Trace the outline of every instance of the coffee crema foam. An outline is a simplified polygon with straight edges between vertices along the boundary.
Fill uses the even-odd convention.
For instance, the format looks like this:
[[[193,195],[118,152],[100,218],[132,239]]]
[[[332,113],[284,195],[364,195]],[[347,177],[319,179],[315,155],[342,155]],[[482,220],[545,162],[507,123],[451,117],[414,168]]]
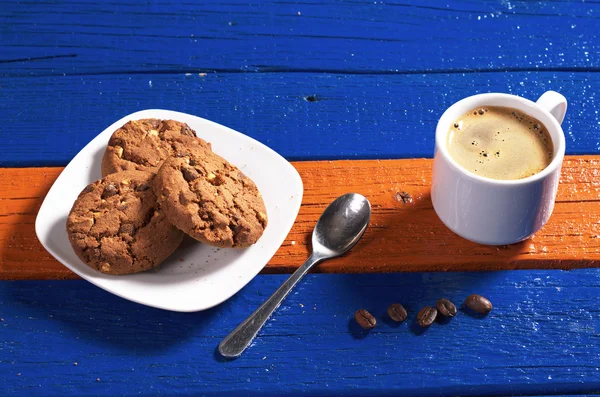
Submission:
[[[513,180],[522,179],[539,173],[549,165],[554,155],[553,143],[546,127],[538,120],[514,108],[488,106],[474,109],[464,114],[451,125],[448,136],[448,149],[451,156],[458,164],[470,171],[481,176],[499,180]]]

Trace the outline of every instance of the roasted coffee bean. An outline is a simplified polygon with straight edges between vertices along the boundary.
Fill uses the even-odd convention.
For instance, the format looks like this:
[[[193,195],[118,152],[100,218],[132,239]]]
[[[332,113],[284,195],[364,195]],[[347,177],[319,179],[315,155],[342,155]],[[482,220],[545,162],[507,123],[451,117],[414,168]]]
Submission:
[[[358,324],[363,328],[368,330],[374,328],[376,325],[376,320],[368,311],[364,309],[359,309],[355,314],[355,319]]]
[[[465,300],[465,305],[470,309],[478,313],[482,314],[486,314],[491,311],[493,307],[491,302],[486,298],[480,295],[472,294]]]
[[[388,308],[387,312],[390,318],[395,321],[398,322],[402,322],[406,320],[407,316],[407,312],[404,307],[400,304],[393,304],[388,307]]]
[[[418,324],[422,327],[429,327],[435,320],[437,316],[437,312],[436,308],[435,308],[427,306],[421,309],[418,314],[417,317]]]
[[[436,305],[438,312],[442,315],[448,317],[453,317],[456,315],[457,311],[456,306],[449,300],[445,298],[441,298],[437,301]]]
[[[182,171],[183,176],[186,181],[190,182],[196,179],[200,176],[196,170],[192,168],[184,168],[180,171]]]

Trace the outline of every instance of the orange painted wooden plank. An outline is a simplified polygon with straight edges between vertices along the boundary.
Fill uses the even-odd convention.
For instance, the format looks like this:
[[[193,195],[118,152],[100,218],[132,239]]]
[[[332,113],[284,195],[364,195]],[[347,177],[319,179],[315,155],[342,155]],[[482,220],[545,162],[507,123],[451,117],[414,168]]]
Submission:
[[[431,159],[299,162],[293,163],[303,178],[305,190],[303,204],[295,224],[282,246],[263,271],[268,273],[291,272],[306,259],[309,249],[310,234],[317,219],[328,203],[336,197],[347,192],[358,192],[369,198],[373,207],[372,221],[364,237],[349,255],[322,263],[315,271],[324,272],[461,271],[536,268],[560,268],[595,267],[600,265],[600,156],[569,156],[565,161],[555,210],[550,222],[531,239],[521,243],[502,247],[482,246],[465,240],[452,233],[440,222],[432,208],[429,191],[431,174]],[[46,193],[62,169],[58,168],[23,168],[19,169],[0,169],[0,279],[40,279],[73,278],[77,277],[56,261],[42,248],[35,235],[34,224],[36,214]],[[413,200],[404,203],[396,193],[408,192]]]

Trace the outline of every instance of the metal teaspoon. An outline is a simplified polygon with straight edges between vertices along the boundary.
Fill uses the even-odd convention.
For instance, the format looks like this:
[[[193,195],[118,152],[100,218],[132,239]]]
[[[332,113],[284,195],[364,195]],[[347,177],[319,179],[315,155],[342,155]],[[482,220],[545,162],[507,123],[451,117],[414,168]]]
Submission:
[[[312,253],[305,263],[296,270],[270,297],[219,344],[218,348],[221,355],[228,358],[238,357],[249,345],[262,327],[294,287],[308,272],[315,265],[321,261],[339,256],[351,249],[361,238],[367,227],[370,219],[371,209],[369,201],[361,194],[350,193],[339,197],[328,206],[319,219],[312,234]]]

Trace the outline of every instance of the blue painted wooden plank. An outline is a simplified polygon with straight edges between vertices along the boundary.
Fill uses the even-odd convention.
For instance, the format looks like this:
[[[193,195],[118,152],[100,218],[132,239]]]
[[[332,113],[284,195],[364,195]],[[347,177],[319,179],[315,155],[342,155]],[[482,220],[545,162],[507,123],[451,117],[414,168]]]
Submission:
[[[222,2],[139,2],[135,0],[116,0],[109,2],[86,0],[58,2],[16,2],[5,0],[0,7],[0,75],[46,75],[173,71],[289,71],[380,72],[393,73],[459,70],[536,70],[540,68],[553,70],[600,69],[600,43],[597,30],[600,4],[590,1],[443,1],[374,1],[370,0],[332,1],[307,0],[302,2],[273,0],[249,3],[242,0],[229,0]]]
[[[529,271],[481,273],[443,273],[352,275],[310,275],[290,296],[264,328],[250,349],[236,361],[222,361],[214,351],[220,340],[270,294],[287,276],[259,276],[229,301],[207,312],[187,314],[159,311],[119,299],[83,281],[26,282],[0,282],[0,395],[221,395],[224,391],[249,395],[379,395],[461,395],[582,394],[600,390],[600,311],[599,307],[600,269],[571,271]],[[458,304],[470,293],[480,293],[491,299],[495,307],[487,318],[472,317],[461,310],[456,318],[423,331],[413,323],[417,310],[444,295]],[[367,335],[356,327],[352,319],[354,311],[363,306],[378,317],[378,326]],[[384,319],[386,307],[396,301],[408,308],[409,320],[399,326]]]
[[[45,77],[3,79],[0,89],[0,113],[3,123],[0,133],[0,166],[65,165],[86,143],[116,120],[129,113],[146,108],[166,108],[195,114],[229,126],[262,141],[289,159],[302,160],[348,158],[379,158],[432,157],[435,125],[442,112],[455,101],[476,93],[495,91],[513,93],[534,99],[550,88],[559,91],[569,99],[570,105],[564,126],[567,136],[567,150],[568,154],[595,153],[600,152],[600,103],[596,88],[600,83],[600,73],[549,73],[523,72],[515,73],[430,74],[386,76],[278,73],[258,74],[209,74],[205,76],[180,74]],[[305,100],[309,95],[316,95],[316,103]]]

